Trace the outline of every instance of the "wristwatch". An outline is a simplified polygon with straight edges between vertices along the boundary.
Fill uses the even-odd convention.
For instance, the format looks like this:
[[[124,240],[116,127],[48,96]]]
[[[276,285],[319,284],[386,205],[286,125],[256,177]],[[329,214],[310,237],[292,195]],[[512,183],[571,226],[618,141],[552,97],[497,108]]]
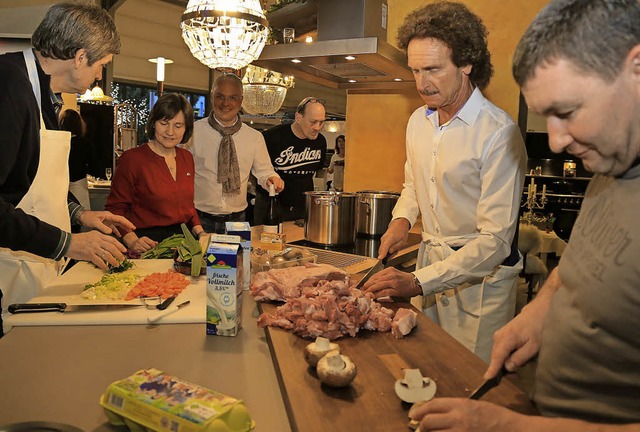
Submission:
[[[419,280],[415,274],[416,273],[411,273],[411,274],[413,278],[413,282],[414,286],[418,288],[420,291],[420,295],[422,295],[422,289],[421,284]]]

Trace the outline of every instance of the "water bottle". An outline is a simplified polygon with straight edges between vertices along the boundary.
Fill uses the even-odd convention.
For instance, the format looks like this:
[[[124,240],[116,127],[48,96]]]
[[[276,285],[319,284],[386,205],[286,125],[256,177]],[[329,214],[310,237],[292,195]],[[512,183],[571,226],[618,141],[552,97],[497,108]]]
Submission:
[[[279,204],[274,185],[270,183],[269,188],[269,197],[266,216],[263,231],[270,233],[282,233],[282,217]]]

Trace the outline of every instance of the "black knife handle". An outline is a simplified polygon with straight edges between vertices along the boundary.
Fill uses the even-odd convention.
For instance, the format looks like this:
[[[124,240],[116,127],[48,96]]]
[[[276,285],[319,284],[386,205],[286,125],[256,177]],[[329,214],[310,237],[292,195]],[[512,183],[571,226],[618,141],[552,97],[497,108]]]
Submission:
[[[55,311],[60,312],[64,312],[67,306],[67,303],[24,303],[20,304],[12,304],[8,306],[8,311],[13,314],[20,313],[54,312]]]
[[[169,297],[166,299],[160,304],[155,307],[159,310],[164,310],[175,300],[176,296],[171,296],[173,297]]]

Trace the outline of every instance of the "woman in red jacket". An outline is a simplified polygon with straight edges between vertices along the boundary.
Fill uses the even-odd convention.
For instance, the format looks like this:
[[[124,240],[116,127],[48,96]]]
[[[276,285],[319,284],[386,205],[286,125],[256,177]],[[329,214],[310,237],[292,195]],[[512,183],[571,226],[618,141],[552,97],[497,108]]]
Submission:
[[[190,152],[177,146],[188,141],[192,135],[194,122],[193,107],[183,95],[168,93],[159,98],[150,113],[146,127],[149,142],[125,152],[118,162],[105,208],[114,213],[128,218],[138,228],[123,235],[123,241],[129,249],[139,252],[144,252],[154,247],[160,241],[176,233],[181,233],[180,224],[185,223],[197,238],[203,231],[193,203],[194,195],[194,161]]]

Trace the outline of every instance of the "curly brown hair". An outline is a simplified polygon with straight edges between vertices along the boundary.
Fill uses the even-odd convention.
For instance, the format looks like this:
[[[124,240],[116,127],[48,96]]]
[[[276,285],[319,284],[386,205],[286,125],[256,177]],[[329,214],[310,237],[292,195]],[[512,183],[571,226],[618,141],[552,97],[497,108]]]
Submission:
[[[451,60],[456,67],[472,66],[472,70],[469,76],[470,81],[482,90],[487,87],[493,74],[493,68],[487,42],[487,31],[481,19],[467,8],[464,4],[446,1],[440,1],[417,9],[408,14],[398,30],[397,41],[399,47],[406,52],[409,44],[414,38],[421,39],[432,38],[444,42],[451,50]]]

